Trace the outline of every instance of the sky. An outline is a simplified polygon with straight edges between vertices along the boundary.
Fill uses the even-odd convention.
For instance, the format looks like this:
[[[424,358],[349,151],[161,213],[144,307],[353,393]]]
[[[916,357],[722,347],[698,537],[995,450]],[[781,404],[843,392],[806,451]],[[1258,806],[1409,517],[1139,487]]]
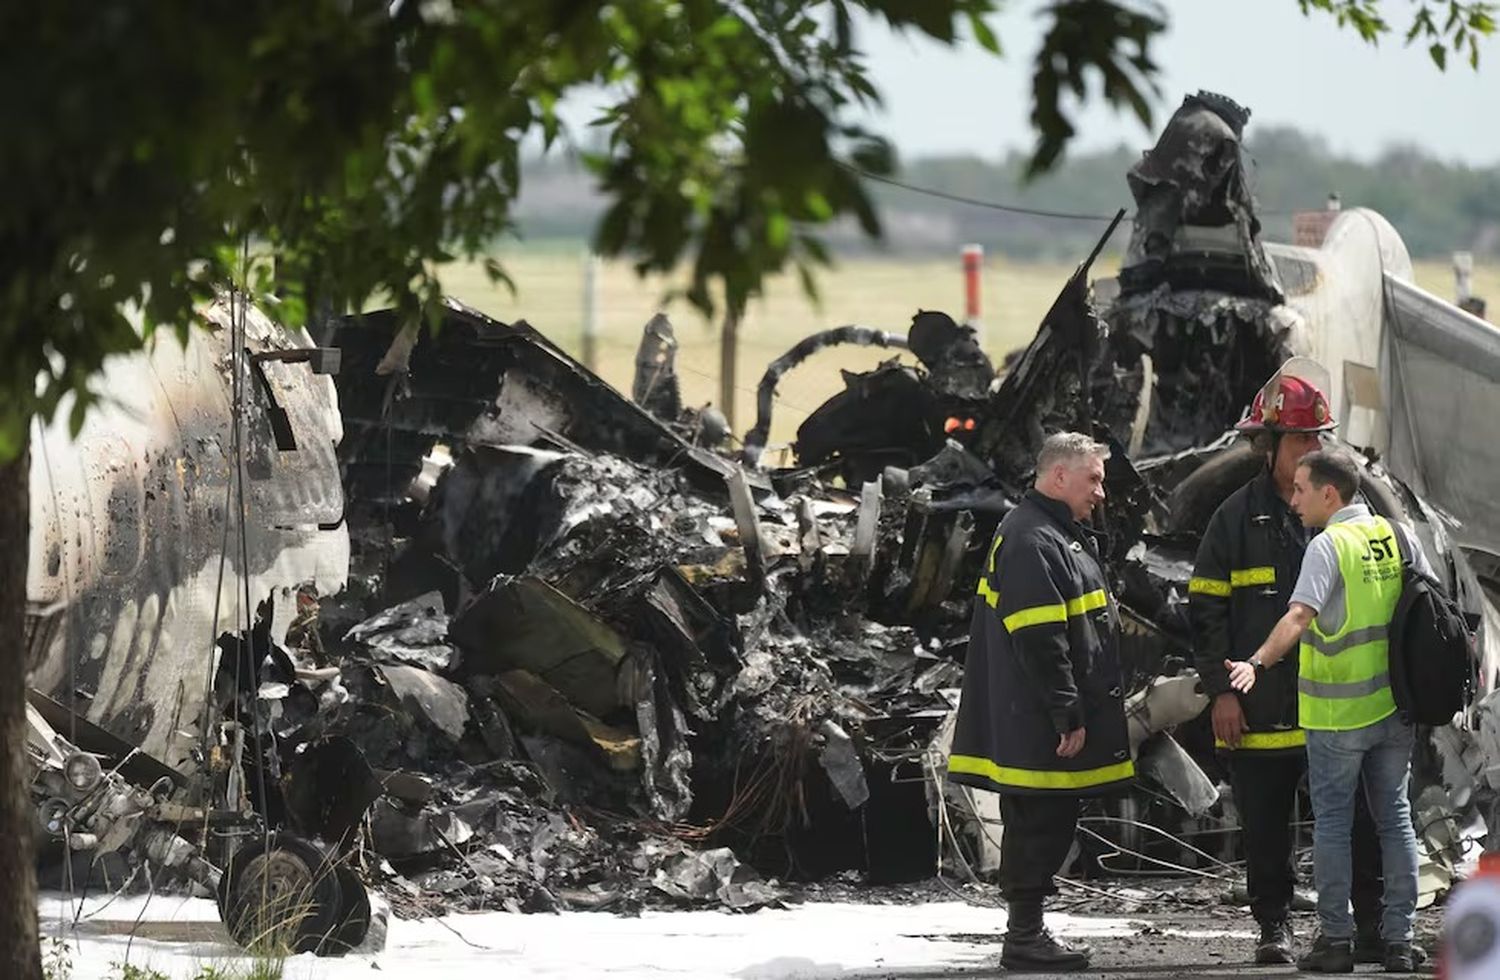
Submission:
[[[1483,42],[1478,73],[1463,59],[1450,59],[1447,72],[1439,71],[1421,45],[1404,46],[1404,31],[1415,5],[1403,0],[1383,0],[1382,9],[1399,32],[1371,48],[1350,28],[1340,29],[1327,14],[1302,15],[1297,0],[1171,0],[1163,5],[1170,19],[1168,31],[1151,48],[1161,71],[1156,124],[1163,123],[1184,95],[1202,88],[1224,93],[1252,110],[1251,126],[1275,122],[1322,134],[1336,152],[1369,160],[1394,143],[1416,144],[1438,158],[1480,166],[1500,164],[1500,35]],[[1006,53],[998,60],[971,42],[952,48],[899,35],[878,24],[865,24],[860,37],[876,84],[885,97],[884,111],[868,120],[894,141],[902,158],[961,153],[996,158],[1013,149],[1029,149],[1029,64],[1041,40],[1040,0],[1013,0],[991,22]],[[1130,115],[1119,114],[1100,102],[1075,118],[1078,151],[1124,145],[1146,149],[1155,138]]]
[[[1404,45],[1404,34],[1416,5],[1406,0],[1381,0],[1381,8],[1396,30],[1374,47],[1324,13],[1302,14],[1297,0],[1164,0],[1170,27],[1152,46],[1161,93],[1155,104],[1157,130],[1185,95],[1203,88],[1221,93],[1252,109],[1250,136],[1257,124],[1284,124],[1322,135],[1335,152],[1369,161],[1394,144],[1415,144],[1439,159],[1477,166],[1500,165],[1500,35],[1482,41],[1478,72],[1462,58],[1450,58],[1447,72],[1438,69],[1422,44]],[[968,39],[952,48],[869,21],[859,25],[858,39],[885,105],[861,120],[893,140],[902,159],[969,153],[992,160],[1030,147],[1030,63],[1041,41],[1043,0],[1009,0],[990,22],[1005,51],[998,59]],[[1117,146],[1146,149],[1156,138],[1130,114],[1117,112],[1101,101],[1091,101],[1075,118],[1075,152]],[[599,104],[598,92],[568,99],[561,112],[576,134],[583,135]]]

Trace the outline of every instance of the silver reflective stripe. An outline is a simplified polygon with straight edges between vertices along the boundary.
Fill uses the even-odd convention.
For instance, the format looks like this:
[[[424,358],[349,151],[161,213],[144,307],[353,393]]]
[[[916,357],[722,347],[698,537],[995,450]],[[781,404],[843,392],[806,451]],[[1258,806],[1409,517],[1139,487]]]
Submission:
[[[1388,639],[1389,624],[1383,624],[1353,630],[1336,639],[1326,640],[1310,629],[1305,631],[1302,639],[1320,653],[1327,656],[1336,655],[1356,646],[1371,642]]]
[[[1298,687],[1300,693],[1313,697],[1327,699],[1352,699],[1376,693],[1390,686],[1390,679],[1387,671],[1365,680],[1350,682],[1327,682],[1312,680],[1299,676]]]

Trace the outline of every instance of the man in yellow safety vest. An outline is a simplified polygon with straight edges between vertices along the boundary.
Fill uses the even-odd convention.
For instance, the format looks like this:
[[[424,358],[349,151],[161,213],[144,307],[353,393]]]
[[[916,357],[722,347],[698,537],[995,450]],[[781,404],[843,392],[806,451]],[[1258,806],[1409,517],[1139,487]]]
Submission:
[[[1420,548],[1394,524],[1354,500],[1361,480],[1358,466],[1347,454],[1321,449],[1302,458],[1294,479],[1292,505],[1305,525],[1325,528],[1308,547],[1288,609],[1261,647],[1245,661],[1225,661],[1232,688],[1245,693],[1253,688],[1260,672],[1271,671],[1294,647],[1298,647],[1298,720],[1306,733],[1310,795],[1314,812],[1314,875],[1318,893],[1319,936],[1308,953],[1297,961],[1300,969],[1312,972],[1353,972],[1353,922],[1349,908],[1351,879],[1350,838],[1356,792],[1361,776],[1380,838],[1384,879],[1382,934],[1386,972],[1410,972],[1413,968],[1412,932],[1417,894],[1417,852],[1407,795],[1414,733],[1397,712],[1389,676],[1389,630],[1402,587],[1402,554],[1409,555],[1420,570],[1431,573]]]
[[[1322,438],[1337,425],[1326,394],[1327,371],[1305,357],[1287,360],[1256,395],[1246,416],[1235,427],[1265,459],[1265,467],[1220,504],[1203,532],[1189,586],[1188,618],[1193,631],[1194,661],[1205,691],[1212,699],[1211,719],[1216,745],[1231,783],[1241,831],[1247,894],[1251,913],[1260,929],[1253,956],[1258,965],[1295,962],[1290,913],[1297,879],[1294,857],[1296,799],[1306,773],[1305,735],[1298,723],[1296,664],[1263,679],[1249,695],[1232,690],[1222,661],[1248,659],[1284,614],[1314,529],[1305,527],[1290,508],[1295,473],[1302,456],[1321,447]],[[1356,962],[1382,962],[1380,858],[1376,830],[1362,795],[1358,794],[1352,838]]]

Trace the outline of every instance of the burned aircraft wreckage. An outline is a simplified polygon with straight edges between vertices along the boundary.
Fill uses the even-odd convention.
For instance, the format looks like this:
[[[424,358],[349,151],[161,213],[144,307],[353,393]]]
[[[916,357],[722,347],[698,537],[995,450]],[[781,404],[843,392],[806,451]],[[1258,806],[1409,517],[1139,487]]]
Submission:
[[[712,414],[682,408],[665,318],[647,326],[631,402],[523,322],[506,325],[454,304],[436,335],[404,331],[392,312],[352,317],[293,335],[231,297],[209,309],[184,348],[168,342],[106,368],[115,403],[94,414],[77,438],[37,428],[27,648],[32,656],[34,795],[53,853],[128,854],[132,868],[190,879],[215,892],[234,938],[253,943],[270,893],[300,898],[291,944],[333,953],[361,942],[371,917],[364,882],[376,882],[399,914],[450,907],[538,910],[704,903],[751,909],[781,898],[785,884],[851,870],[873,883],[916,881],[953,866],[978,876],[996,865],[994,801],[944,785],[944,750],[962,673],[973,584],[995,524],[1024,491],[1042,434],[1063,427],[1092,431],[1113,444],[1104,523],[1122,616],[1139,791],[1098,806],[1105,832],[1081,841],[1085,872],[1231,859],[1234,819],[1193,675],[1184,609],[1196,537],[1214,507],[1261,464],[1224,435],[1265,378],[1291,354],[1327,364],[1345,437],[1369,459],[1368,495],[1377,511],[1409,522],[1475,619],[1480,696],[1471,712],[1422,741],[1415,788],[1428,894],[1445,888],[1469,832],[1494,826],[1500,733],[1489,697],[1500,660],[1490,591],[1500,546],[1476,503],[1497,472],[1441,465],[1401,378],[1449,358],[1484,398],[1500,391],[1499,349],[1468,315],[1414,288],[1401,240],[1377,214],[1343,214],[1319,250],[1262,244],[1238,144],[1248,113],[1223,98],[1190,97],[1128,178],[1138,206],[1121,276],[1089,283],[1092,255],[1064,286],[1033,342],[1000,376],[967,329],[940,312],[918,312],[905,335],[849,326],[809,339],[772,365],[761,388],[761,417],[734,455]],[[833,342],[907,349],[918,359],[857,374],[798,428],[792,466],[764,467],[776,383],[784,372]]]

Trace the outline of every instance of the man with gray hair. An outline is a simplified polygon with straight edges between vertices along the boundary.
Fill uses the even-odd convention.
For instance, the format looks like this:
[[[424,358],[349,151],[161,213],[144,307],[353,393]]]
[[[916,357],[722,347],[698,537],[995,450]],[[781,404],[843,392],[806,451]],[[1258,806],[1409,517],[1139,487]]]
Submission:
[[[1000,883],[1010,917],[1000,962],[1008,969],[1082,970],[1089,964],[1089,950],[1055,939],[1043,925],[1043,901],[1055,891],[1054,877],[1071,849],[1082,798],[1124,787],[1134,776],[1123,706],[1123,687],[1118,650],[1118,614],[1108,588],[1098,533],[1082,523],[1104,499],[1104,464],[1109,448],[1081,433],[1065,432],[1048,436],[1039,452],[1035,487],[1002,520],[988,552],[978,584],[962,693],[949,763],[949,777],[957,783],[1001,793],[1002,829]]]

